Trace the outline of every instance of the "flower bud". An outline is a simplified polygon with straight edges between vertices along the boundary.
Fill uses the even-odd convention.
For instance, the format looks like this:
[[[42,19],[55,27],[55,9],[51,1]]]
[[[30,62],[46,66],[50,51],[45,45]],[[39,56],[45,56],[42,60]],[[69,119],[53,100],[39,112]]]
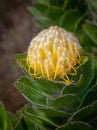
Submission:
[[[33,38],[28,49],[27,56],[27,63],[29,70],[29,74],[36,78],[42,78],[50,80],[54,80],[59,79],[63,81],[65,82],[63,83],[70,83],[70,76],[72,75],[76,75],[77,73],[76,66],[80,65],[81,59],[80,53],[81,49],[81,47],[77,38],[75,38],[73,34],[69,32],[68,32],[60,27],[54,26],[52,26],[40,32],[37,36]],[[31,69],[33,69],[33,72],[31,72]]]

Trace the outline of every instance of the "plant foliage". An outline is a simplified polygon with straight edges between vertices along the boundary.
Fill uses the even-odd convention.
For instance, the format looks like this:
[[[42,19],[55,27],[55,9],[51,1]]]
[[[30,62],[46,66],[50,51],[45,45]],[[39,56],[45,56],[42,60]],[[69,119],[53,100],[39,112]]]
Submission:
[[[96,0],[92,1],[92,0],[55,0],[44,0],[38,1],[40,0],[34,0],[34,6],[32,7],[33,6],[28,7],[28,10],[36,17],[35,22],[39,27],[43,29],[44,28],[48,27],[52,25],[57,25],[64,28],[69,31],[74,32],[78,37],[82,46],[83,46],[85,52],[92,52],[95,54],[97,54],[97,4]]]
[[[67,86],[63,84],[57,83],[51,81],[45,80],[32,79],[28,74],[27,71],[26,59],[26,54],[21,54],[23,55],[16,55],[16,57],[18,64],[22,67],[25,74],[26,75],[20,78],[15,84],[17,89],[22,93],[24,97],[28,100],[29,104],[25,105],[22,109],[17,112],[15,116],[10,113],[6,112],[1,102],[0,107],[0,123],[1,121],[0,128],[3,130],[26,130],[33,130],[31,129],[38,130],[50,130],[48,129],[55,130],[76,130],[78,129],[83,130],[87,130],[96,129],[97,127],[97,95],[96,97],[97,89],[97,79],[96,81],[97,76],[95,72],[95,59],[93,55],[89,55],[80,67],[78,72],[79,78],[77,81]]]
[[[27,104],[14,115],[6,111],[2,103],[0,103],[0,130],[97,130],[97,62],[96,57],[92,54],[83,56],[83,60],[82,64],[78,69],[78,74],[72,78],[72,83],[68,85],[65,85],[61,83],[45,80],[35,79],[31,77],[28,73],[28,67],[26,63],[26,54],[19,54],[15,56],[18,63],[22,69],[25,75],[18,80],[15,84],[16,87],[27,100],[29,104]],[[97,2],[89,0],[88,2],[83,0],[35,0],[35,6],[27,8],[36,16],[36,22],[41,28],[45,28],[51,25],[57,25],[62,27],[69,31],[71,31],[77,35],[80,40],[85,52],[91,52],[97,55],[97,17],[96,12],[97,6]],[[92,17],[91,15],[92,12]]]

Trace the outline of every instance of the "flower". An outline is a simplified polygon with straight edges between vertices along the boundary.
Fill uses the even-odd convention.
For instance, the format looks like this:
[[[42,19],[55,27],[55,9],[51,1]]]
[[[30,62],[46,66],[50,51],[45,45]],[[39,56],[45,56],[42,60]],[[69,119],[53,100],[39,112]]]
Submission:
[[[27,56],[27,63],[29,70],[28,69],[29,74],[35,77],[36,78],[44,78],[49,80],[53,80],[60,79],[64,81],[64,83],[70,83],[70,76],[72,75],[76,75],[77,73],[76,66],[79,65],[80,65],[81,59],[80,53],[81,49],[81,47],[77,38],[75,38],[73,34],[60,27],[56,26],[52,26],[40,32],[37,36],[33,38],[28,49]],[[31,71],[32,69],[33,71],[33,72]]]

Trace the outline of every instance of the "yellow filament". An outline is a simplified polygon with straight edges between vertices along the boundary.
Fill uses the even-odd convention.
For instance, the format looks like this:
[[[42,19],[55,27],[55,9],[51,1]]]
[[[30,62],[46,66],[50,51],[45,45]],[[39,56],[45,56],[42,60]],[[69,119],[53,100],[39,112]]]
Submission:
[[[50,80],[50,75],[47,65],[46,66],[46,70],[48,79]]]
[[[55,68],[53,62],[54,61],[51,61],[51,65],[53,72],[55,72]]]
[[[70,80],[66,73],[63,74],[65,74],[64,80],[67,84],[68,82],[69,84]]]
[[[54,78],[54,80],[57,76],[58,70],[59,70],[59,66],[58,66],[55,71]]]
[[[73,70],[72,74],[71,72],[68,72],[69,75],[76,75],[77,73],[76,69],[73,67],[71,67],[71,70]]]
[[[44,73],[43,67],[42,64],[40,64],[41,72],[43,76],[45,76]]]
[[[81,62],[81,57],[78,51],[79,50],[76,50],[77,56],[78,54],[78,59],[76,59],[77,63],[79,63],[79,65],[81,65],[80,60]]]

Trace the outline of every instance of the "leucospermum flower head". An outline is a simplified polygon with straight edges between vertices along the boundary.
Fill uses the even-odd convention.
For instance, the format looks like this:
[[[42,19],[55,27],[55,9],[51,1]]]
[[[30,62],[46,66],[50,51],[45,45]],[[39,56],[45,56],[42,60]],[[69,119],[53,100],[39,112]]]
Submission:
[[[75,38],[73,34],[69,32],[66,31],[66,30],[56,26],[52,26],[40,32],[37,36],[33,38],[28,49],[27,56],[27,64],[29,69],[28,71],[30,74],[31,75],[36,78],[44,78],[49,80],[53,80],[60,79],[66,83],[70,83],[70,76],[72,75],[76,75],[77,73],[76,66],[79,65],[80,65],[81,57],[80,55],[81,47],[77,38]],[[32,70],[34,71],[31,71]]]

